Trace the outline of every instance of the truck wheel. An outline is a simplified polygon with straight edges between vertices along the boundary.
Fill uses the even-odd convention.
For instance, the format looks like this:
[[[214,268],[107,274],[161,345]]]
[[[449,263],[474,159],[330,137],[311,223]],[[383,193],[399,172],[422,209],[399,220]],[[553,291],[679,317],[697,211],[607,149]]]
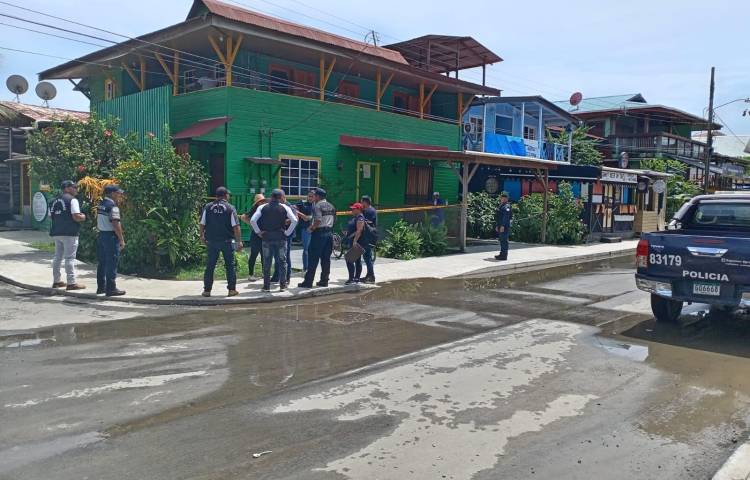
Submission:
[[[667,299],[654,294],[651,294],[651,306],[653,314],[658,322],[672,323],[676,322],[680,315],[682,310],[683,303],[679,301]]]

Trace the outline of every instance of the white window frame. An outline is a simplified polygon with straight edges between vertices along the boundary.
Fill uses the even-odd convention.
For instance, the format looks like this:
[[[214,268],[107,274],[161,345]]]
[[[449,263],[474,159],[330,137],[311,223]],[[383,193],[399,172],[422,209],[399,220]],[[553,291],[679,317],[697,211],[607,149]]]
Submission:
[[[476,142],[480,141],[483,137],[484,123],[483,117],[479,116],[470,115],[469,120],[469,124],[473,126],[472,141]]]
[[[282,155],[279,158],[282,163],[279,173],[279,187],[290,197],[302,197],[306,195],[310,189],[319,186],[320,180],[320,171],[321,159],[318,157],[311,157],[292,155]],[[298,162],[295,167],[291,166]],[[307,183],[303,180],[309,180]],[[314,176],[310,175],[314,172]]]
[[[524,125],[524,131],[522,132],[523,136],[524,139],[533,140],[538,140],[537,131],[537,127],[532,125]],[[533,133],[533,136],[529,135],[529,133]]]

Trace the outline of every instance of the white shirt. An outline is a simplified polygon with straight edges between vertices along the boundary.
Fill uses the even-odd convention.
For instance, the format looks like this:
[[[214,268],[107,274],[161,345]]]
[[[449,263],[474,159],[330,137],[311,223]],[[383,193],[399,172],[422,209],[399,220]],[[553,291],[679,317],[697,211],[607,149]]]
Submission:
[[[77,199],[73,198],[70,203],[71,209],[71,214],[81,214],[79,202]]]
[[[291,235],[294,231],[296,227],[298,221],[297,217],[289,206],[285,204],[281,203],[279,204],[285,209],[287,216],[291,223],[284,233],[287,237]],[[256,234],[260,235],[261,231],[257,223],[261,216],[262,209],[269,204],[263,204],[258,208],[250,219],[250,223],[252,227]]]

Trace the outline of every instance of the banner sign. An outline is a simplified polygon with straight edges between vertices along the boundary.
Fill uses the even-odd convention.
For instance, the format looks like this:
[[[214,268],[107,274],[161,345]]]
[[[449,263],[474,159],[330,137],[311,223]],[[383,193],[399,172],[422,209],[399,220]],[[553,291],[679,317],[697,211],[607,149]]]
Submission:
[[[602,169],[601,176],[601,181],[606,182],[624,183],[628,183],[637,184],[637,174],[635,173],[617,171],[607,170]]]

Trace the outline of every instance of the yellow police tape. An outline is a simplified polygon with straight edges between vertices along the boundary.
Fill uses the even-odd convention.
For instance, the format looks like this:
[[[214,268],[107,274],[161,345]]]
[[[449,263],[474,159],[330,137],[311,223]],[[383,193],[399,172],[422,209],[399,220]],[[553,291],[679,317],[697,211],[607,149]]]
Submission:
[[[430,205],[426,206],[408,207],[399,208],[381,209],[377,210],[377,214],[390,213],[397,213],[419,211],[424,211],[440,209],[452,207],[459,207],[460,205]],[[350,210],[345,211],[337,211],[335,216],[341,216],[352,215]]]

